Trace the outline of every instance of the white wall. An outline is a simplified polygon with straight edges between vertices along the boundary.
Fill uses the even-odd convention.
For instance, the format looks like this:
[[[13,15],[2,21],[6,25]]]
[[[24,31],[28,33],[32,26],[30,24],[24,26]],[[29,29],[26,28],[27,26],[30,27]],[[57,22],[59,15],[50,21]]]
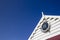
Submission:
[[[43,16],[37,25],[36,28],[34,30],[28,40],[46,40],[47,39],[54,36],[58,35],[58,34],[60,34],[60,16],[48,16],[48,15],[45,15],[44,17]],[[50,26],[50,32],[47,32],[47,33],[43,33],[40,28],[41,28],[41,25],[44,23],[42,22],[43,19],[45,17],[46,18],[50,17],[47,21],[48,21],[48,23],[52,26]],[[58,20],[55,21],[56,18],[59,18]],[[53,17],[54,19],[50,20]],[[41,22],[42,22],[42,23]],[[40,24],[41,23],[41,24]],[[39,26],[39,27],[38,27]]]

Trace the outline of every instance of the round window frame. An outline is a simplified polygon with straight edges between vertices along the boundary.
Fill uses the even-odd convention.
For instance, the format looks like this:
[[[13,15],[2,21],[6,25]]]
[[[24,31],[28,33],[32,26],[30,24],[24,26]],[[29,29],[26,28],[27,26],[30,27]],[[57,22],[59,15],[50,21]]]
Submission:
[[[47,21],[43,23],[41,27],[41,31],[45,33],[49,31],[50,31],[50,26],[48,22]],[[48,28],[45,29],[47,30],[43,30],[42,27],[44,23],[48,23]]]

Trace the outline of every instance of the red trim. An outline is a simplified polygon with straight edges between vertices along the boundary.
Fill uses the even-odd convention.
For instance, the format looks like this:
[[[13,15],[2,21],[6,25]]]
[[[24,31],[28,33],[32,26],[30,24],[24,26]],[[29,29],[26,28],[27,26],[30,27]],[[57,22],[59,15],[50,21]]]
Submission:
[[[60,35],[56,35],[58,36],[55,36],[51,38],[47,39],[48,40],[60,40]]]

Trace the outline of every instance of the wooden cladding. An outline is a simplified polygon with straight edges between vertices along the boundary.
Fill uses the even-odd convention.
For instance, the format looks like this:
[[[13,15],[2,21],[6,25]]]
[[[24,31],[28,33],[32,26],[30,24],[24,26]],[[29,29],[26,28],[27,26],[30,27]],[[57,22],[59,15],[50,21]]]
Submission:
[[[50,34],[53,35],[54,33],[58,32],[59,30],[56,29],[59,29],[60,28],[60,19],[59,18],[53,18],[54,17],[50,18],[50,17],[46,18],[47,21],[51,24],[51,30],[50,30],[50,34],[45,34],[40,31],[40,29],[43,22],[44,22],[45,18],[39,24],[34,32],[33,32],[32,36],[30,38],[31,40],[34,40],[35,39],[37,40],[37,39],[43,39],[44,37],[50,36]],[[50,40],[51,38],[47,39],[47,40]],[[56,26],[58,27],[56,28]],[[41,35],[42,37],[40,37]],[[58,24],[57,24],[58,23]],[[57,31],[56,30],[57,30]],[[56,31],[56,32],[55,31]]]

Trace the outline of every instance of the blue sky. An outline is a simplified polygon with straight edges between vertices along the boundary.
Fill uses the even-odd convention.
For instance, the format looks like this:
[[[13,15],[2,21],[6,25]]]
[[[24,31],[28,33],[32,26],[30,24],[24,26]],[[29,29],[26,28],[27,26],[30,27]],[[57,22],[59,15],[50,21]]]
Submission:
[[[0,40],[27,40],[30,35],[35,27],[39,21],[41,17],[41,13],[43,10],[44,14],[49,15],[60,15],[60,0],[0,0]]]

